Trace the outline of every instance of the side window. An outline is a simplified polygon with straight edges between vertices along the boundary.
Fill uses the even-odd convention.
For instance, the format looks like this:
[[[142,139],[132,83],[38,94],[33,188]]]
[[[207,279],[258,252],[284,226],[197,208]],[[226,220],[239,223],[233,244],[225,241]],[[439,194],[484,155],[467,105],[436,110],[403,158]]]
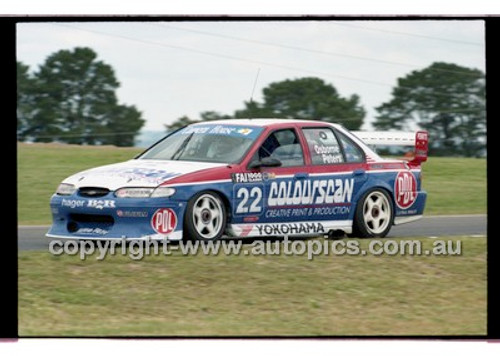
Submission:
[[[339,137],[343,147],[345,156],[346,162],[363,162],[364,160],[364,156],[362,151],[361,150],[353,141],[343,134],[337,131],[338,137]]]
[[[329,128],[304,128],[303,132],[306,138],[311,156],[312,163],[316,165],[321,165],[341,163],[345,161],[344,160],[341,148],[333,131]]]
[[[304,164],[303,151],[299,140],[294,130],[292,129],[286,129],[273,132],[263,143],[258,150],[254,159],[260,159],[267,157],[272,157],[278,159],[282,162],[282,167],[299,166]]]

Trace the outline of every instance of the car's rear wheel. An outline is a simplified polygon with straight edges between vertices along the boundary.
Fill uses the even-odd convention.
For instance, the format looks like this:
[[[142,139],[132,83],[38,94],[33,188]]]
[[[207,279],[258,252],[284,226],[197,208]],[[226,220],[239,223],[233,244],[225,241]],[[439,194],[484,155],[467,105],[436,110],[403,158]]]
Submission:
[[[220,239],[224,232],[227,218],[225,205],[219,195],[214,192],[202,192],[195,195],[188,203],[188,204],[185,216],[185,238],[204,241],[212,241]]]
[[[377,188],[369,191],[364,194],[359,201],[356,210],[353,227],[353,236],[362,237],[385,237],[392,226],[394,213],[390,196],[385,190]]]

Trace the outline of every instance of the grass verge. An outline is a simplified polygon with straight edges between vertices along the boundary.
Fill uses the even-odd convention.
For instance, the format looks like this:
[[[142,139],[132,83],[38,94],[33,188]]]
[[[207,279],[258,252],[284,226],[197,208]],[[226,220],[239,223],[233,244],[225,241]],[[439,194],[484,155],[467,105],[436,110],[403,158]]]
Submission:
[[[487,190],[486,160],[474,158],[458,158],[430,157],[427,162],[423,164],[423,175],[424,173],[423,186],[428,195],[425,214],[429,215],[450,214],[483,214],[487,212],[487,202],[486,204]]]
[[[49,205],[50,198],[61,181],[68,176],[83,170],[101,165],[124,161],[132,158],[142,150],[135,148],[125,148],[47,144],[18,144],[18,224],[50,224],[51,220]],[[428,193],[428,199],[425,214],[463,214],[486,213],[486,159],[430,157],[423,167],[424,177],[424,188]]]
[[[61,181],[67,177],[80,171],[102,165],[115,163],[127,160],[132,158],[142,150],[135,148],[125,148],[90,146],[47,144],[18,144],[18,158],[17,162],[18,170],[18,224],[25,225],[50,224],[51,218],[49,202],[52,195]]]
[[[233,256],[183,256],[179,254],[168,256],[148,256],[138,262],[124,256],[109,256],[102,262],[92,256],[83,262],[76,256],[53,256],[47,252],[20,251],[19,257],[19,336],[116,336],[120,335],[201,336],[281,335],[300,336],[331,335],[486,335],[486,238],[456,237],[452,241],[461,240],[463,254],[459,256],[332,256],[318,256],[311,262],[304,256]],[[435,240],[419,238],[428,249]],[[367,248],[368,240],[359,240],[362,248]]]

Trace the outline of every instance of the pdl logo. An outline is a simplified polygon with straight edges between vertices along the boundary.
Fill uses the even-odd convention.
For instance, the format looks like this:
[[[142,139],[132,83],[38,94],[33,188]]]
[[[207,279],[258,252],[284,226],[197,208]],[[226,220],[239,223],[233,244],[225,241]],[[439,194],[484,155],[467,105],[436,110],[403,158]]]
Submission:
[[[416,189],[417,184],[414,175],[410,172],[399,172],[395,180],[395,189],[394,187],[396,202],[398,207],[402,209],[406,209],[413,205],[416,199],[417,194]]]
[[[157,233],[164,234],[168,234],[174,231],[177,224],[177,218],[175,212],[171,209],[167,208],[157,209],[152,217],[151,224],[153,228]]]

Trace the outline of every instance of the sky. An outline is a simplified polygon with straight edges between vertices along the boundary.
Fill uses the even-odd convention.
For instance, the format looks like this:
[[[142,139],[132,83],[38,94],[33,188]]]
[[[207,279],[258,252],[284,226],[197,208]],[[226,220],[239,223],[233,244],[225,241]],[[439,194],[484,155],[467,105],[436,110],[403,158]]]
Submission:
[[[398,79],[415,70],[421,70],[439,60],[485,71],[485,57],[484,22],[480,20],[401,20],[383,21],[379,20],[273,21],[193,21],[192,17],[182,22],[73,22],[17,23],[17,60],[30,66],[32,71],[36,71],[49,55],[59,50],[90,46],[98,55],[98,59],[112,66],[121,85],[117,92],[120,104],[134,105],[141,111],[146,122],[143,130],[164,130],[164,126],[185,115],[197,120],[201,111],[216,111],[222,114],[232,114],[253,97],[254,101],[262,102],[262,89],[274,82],[305,77],[317,77],[334,86],[342,97],[359,94],[361,104],[367,112],[363,129],[369,129],[376,114],[376,107],[391,99],[391,92]]]

